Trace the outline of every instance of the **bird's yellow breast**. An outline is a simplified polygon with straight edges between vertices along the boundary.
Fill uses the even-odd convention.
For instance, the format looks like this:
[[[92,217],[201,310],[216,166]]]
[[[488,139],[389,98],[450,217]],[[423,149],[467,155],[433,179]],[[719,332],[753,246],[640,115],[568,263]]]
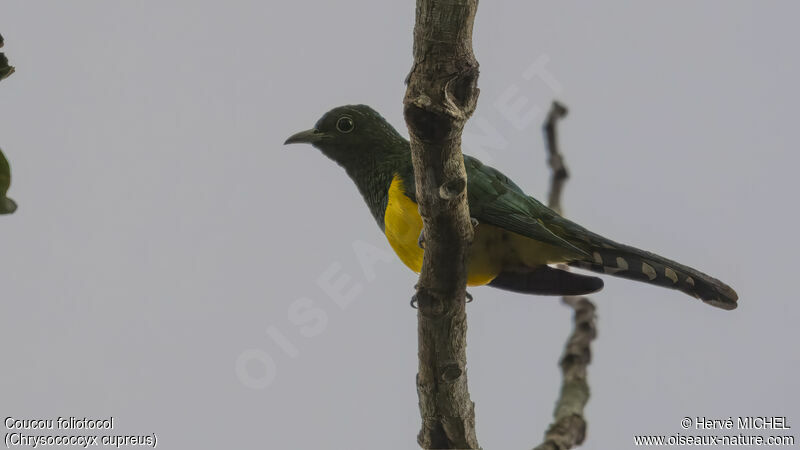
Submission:
[[[489,224],[479,224],[468,256],[468,285],[473,286],[488,284],[505,268],[535,267],[543,264],[561,262],[565,260],[563,251],[551,246]],[[417,204],[406,196],[403,181],[396,174],[389,188],[387,205],[384,216],[384,232],[392,248],[405,265],[415,272],[420,273],[422,266],[424,251],[417,243],[423,227]]]

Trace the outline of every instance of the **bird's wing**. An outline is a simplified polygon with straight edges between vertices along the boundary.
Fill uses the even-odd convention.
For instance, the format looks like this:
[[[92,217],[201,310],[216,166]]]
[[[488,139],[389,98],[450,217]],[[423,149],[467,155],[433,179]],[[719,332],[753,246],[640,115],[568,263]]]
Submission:
[[[541,242],[547,243],[564,249],[580,258],[589,256],[588,252],[569,241],[565,230],[574,225],[535,199],[527,195],[510,179],[495,169],[485,165],[475,158],[464,156],[468,180],[467,188],[470,214],[481,223],[488,223]]]
[[[11,178],[10,167],[8,162],[1,150],[0,151],[0,198],[5,197],[6,194],[10,186]]]

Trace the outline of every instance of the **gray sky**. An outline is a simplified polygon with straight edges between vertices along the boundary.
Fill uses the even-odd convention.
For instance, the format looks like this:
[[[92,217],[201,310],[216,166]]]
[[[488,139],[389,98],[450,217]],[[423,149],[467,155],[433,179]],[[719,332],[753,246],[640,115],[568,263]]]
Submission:
[[[414,1],[262,2],[6,1],[0,6],[0,28],[15,74],[0,84],[0,142],[15,176],[9,195],[21,205],[16,215],[1,217],[0,330],[4,368],[0,373],[0,413],[3,417],[114,416],[118,434],[156,434],[162,448],[413,448],[419,424],[416,391],[416,315],[408,303],[416,277],[394,257],[351,182],[339,168],[309,146],[281,146],[288,134],[310,127],[328,108],[347,103],[370,103],[406,135],[402,117],[403,81],[410,67]],[[481,2],[475,27],[475,52],[481,64],[479,107],[469,126],[464,150],[502,170],[535,197],[545,198],[547,178],[539,115],[556,96],[572,109],[560,132],[571,175],[564,200],[567,216],[597,232],[692,265],[731,284],[740,294],[740,309],[726,313],[676,292],[611,277],[597,296],[599,336],[590,368],[589,449],[633,447],[634,434],[693,434],[679,426],[682,417],[788,416],[794,432],[800,424],[797,273],[797,151],[800,65],[797,56],[797,2],[497,2]],[[483,448],[529,448],[543,436],[560,382],[557,361],[571,326],[569,311],[554,298],[525,296],[486,288],[472,288],[476,300],[468,308],[468,371]],[[509,107],[523,97],[522,118]]]

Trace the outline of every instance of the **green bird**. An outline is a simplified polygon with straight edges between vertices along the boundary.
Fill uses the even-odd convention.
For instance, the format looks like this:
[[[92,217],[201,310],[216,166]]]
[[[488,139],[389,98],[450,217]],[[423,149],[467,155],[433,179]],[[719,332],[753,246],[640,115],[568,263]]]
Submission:
[[[714,306],[728,310],[736,308],[738,297],[735,291],[724,283],[697,270],[655,254],[609,240],[561,216],[524,192],[504,174],[472,157],[463,155],[468,180],[467,193],[470,214],[476,224],[474,239],[468,254],[467,275],[469,286],[485,285],[523,293],[549,295],[582,295],[600,290],[604,285],[602,279],[553,268],[551,264],[562,264],[679,290]],[[415,181],[409,142],[373,109],[365,105],[348,105],[335,108],[325,114],[312,129],[297,133],[288,138],[284,143],[310,143],[342,167],[354,182],[378,225],[403,263],[418,274],[421,269],[424,252],[423,226],[416,202]]]
[[[17,204],[12,200],[5,196],[10,186],[11,180],[10,166],[1,149],[0,151],[0,214],[10,214],[17,210]]]

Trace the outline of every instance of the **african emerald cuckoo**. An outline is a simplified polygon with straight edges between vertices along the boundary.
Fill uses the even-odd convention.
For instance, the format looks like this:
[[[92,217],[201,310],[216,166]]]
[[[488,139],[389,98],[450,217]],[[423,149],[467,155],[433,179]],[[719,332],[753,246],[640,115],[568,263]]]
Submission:
[[[597,291],[603,287],[603,281],[596,277],[581,275],[548,266],[559,263],[679,290],[723,309],[736,309],[738,297],[735,291],[724,283],[694,269],[649,252],[614,242],[562,217],[522,191],[514,182],[497,170],[465,154],[464,161],[468,179],[467,194],[470,214],[477,224],[467,263],[468,286],[486,285],[523,293],[558,295],[579,295]],[[403,263],[417,273],[421,270],[424,250],[423,225],[415,200],[415,181],[409,142],[372,108],[364,105],[349,105],[335,108],[324,115],[312,129],[294,134],[285,143],[310,143],[343,167],[361,193],[378,225]]]

